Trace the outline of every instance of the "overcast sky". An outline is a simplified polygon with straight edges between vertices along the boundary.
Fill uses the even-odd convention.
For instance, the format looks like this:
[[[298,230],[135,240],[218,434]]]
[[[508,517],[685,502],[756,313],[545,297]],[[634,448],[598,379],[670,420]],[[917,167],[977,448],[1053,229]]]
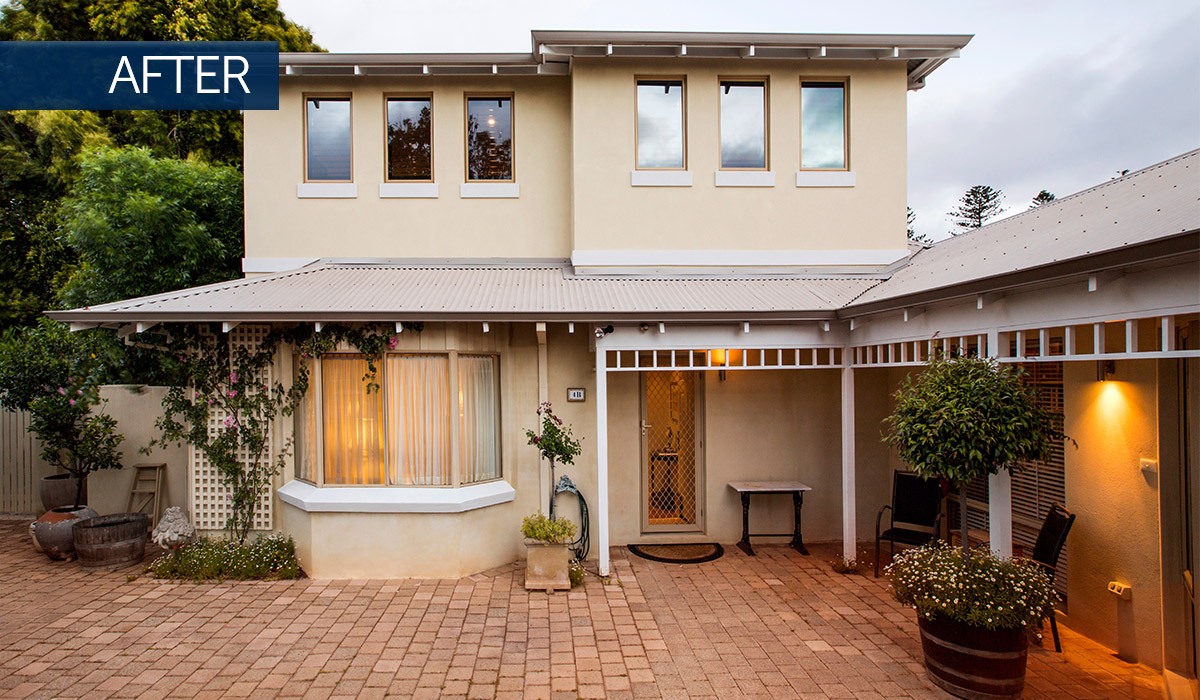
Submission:
[[[969,185],[987,184],[1004,191],[1006,213],[1022,212],[1040,188],[1064,196],[1106,180],[1120,170],[1136,170],[1200,146],[1200,4],[1194,0],[991,1],[933,0],[823,2],[728,0],[524,0],[407,2],[402,0],[281,0],[279,4],[289,18],[309,28],[320,46],[334,52],[529,52],[531,29],[567,29],[781,32],[816,33],[959,33],[976,35],[961,55],[938,68],[921,91],[909,92],[909,203],[917,213],[916,230],[941,239],[950,229],[946,215]]]

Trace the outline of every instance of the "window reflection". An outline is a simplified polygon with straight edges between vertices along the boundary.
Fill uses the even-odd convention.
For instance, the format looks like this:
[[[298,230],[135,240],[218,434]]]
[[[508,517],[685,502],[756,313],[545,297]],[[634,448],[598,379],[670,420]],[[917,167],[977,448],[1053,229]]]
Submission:
[[[511,111],[512,101],[509,97],[468,98],[467,105],[468,180],[513,180],[511,131],[512,127]]]
[[[763,169],[767,168],[766,155],[766,86],[764,82],[721,81],[720,114],[721,167],[735,169]]]
[[[431,103],[428,98],[388,98],[387,105],[388,180],[432,180]]]
[[[306,98],[307,122],[307,179],[313,181],[351,181],[351,126],[350,122],[351,106],[349,98]]]
[[[839,82],[803,82],[801,96],[801,167],[807,169],[846,169],[845,131],[845,85]]]
[[[669,81],[638,81],[637,86],[637,168],[684,168],[683,81]]]

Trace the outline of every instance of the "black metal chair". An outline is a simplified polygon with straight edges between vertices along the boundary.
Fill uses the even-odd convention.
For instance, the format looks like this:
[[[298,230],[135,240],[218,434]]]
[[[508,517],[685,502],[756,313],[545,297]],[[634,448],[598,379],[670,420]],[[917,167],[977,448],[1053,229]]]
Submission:
[[[892,503],[881,508],[877,516],[875,546],[875,578],[879,577],[880,542],[886,540],[890,545],[890,551],[894,555],[895,543],[917,546],[925,544],[937,538],[941,515],[942,489],[938,480],[924,478],[912,472],[895,471],[893,480]],[[891,513],[888,529],[881,532],[882,515],[890,509]],[[930,529],[917,529],[913,526]]]
[[[1028,558],[1041,566],[1053,584],[1061,553],[1076,516],[1060,504],[1055,503],[1051,507],[1039,531],[1032,554]],[[1056,622],[1056,615],[1052,614],[1050,618],[1051,629],[1056,652],[1061,652],[1062,649]]]

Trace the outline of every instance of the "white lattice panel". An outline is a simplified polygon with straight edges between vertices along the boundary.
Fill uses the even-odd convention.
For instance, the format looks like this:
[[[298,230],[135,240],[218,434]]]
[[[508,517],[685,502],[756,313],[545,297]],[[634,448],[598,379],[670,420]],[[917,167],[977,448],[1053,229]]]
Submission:
[[[192,470],[191,491],[192,514],[195,527],[202,530],[224,530],[231,513],[231,495],[229,490],[224,486],[218,468],[210,463],[202,451],[191,446],[189,453]],[[244,347],[251,349],[257,347],[270,330],[268,325],[241,325],[231,331],[229,335],[233,348]],[[270,530],[273,526],[272,494],[269,489],[261,495],[255,513],[253,528],[257,530]],[[213,406],[209,412],[209,434],[214,436],[228,414],[218,406]],[[258,382],[270,386],[272,377],[269,367],[255,378]],[[268,444],[273,444],[273,431],[268,431]],[[275,451],[273,447],[267,458],[273,460]],[[245,462],[247,456],[244,451],[241,455]]]

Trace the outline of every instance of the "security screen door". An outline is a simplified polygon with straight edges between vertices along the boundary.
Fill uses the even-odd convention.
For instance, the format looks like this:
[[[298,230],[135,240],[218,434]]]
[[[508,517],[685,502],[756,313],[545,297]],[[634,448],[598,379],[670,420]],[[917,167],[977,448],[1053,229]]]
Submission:
[[[703,458],[703,435],[700,406],[701,398],[696,373],[683,371],[642,372],[641,431],[642,479],[642,528],[644,532],[682,532],[703,530]]]

